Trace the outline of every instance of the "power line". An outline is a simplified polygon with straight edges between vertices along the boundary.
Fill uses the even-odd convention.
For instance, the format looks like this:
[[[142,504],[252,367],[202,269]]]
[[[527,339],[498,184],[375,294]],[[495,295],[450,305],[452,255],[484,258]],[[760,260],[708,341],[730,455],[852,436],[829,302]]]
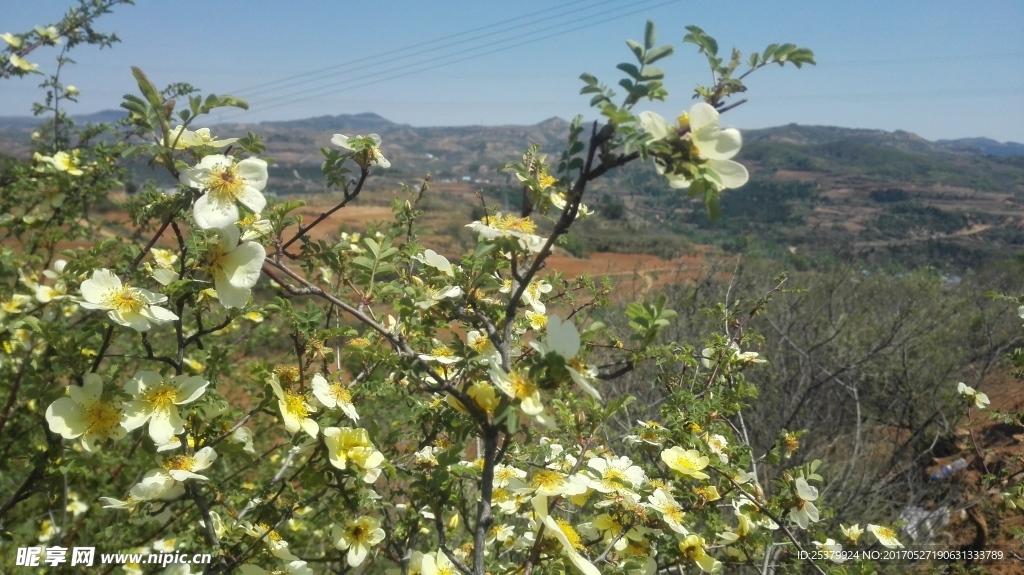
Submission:
[[[232,92],[251,96],[274,91],[278,88],[267,88],[274,86],[292,87],[320,79],[326,76],[321,73],[335,70],[339,71],[327,75],[334,76],[346,71],[359,70],[378,65],[370,62],[383,58],[385,63],[440,50],[490,36],[489,34],[482,34],[426,50],[417,51],[411,54],[392,58],[387,57],[467,35],[502,26],[525,19],[532,19],[531,21],[515,26],[504,28],[504,33],[530,26],[537,22],[549,18],[542,15],[555,11],[566,11],[553,17],[558,17],[575,12],[574,5],[583,4],[598,6],[618,1],[619,0],[604,0],[595,4],[590,4],[590,0],[576,0],[567,4],[534,12],[507,20],[497,22],[461,32],[406,46],[364,58],[353,60],[287,77],[258,84]],[[314,77],[300,82],[290,82],[293,80],[310,76]],[[355,68],[343,70],[354,64],[364,64]]]
[[[350,90],[410,75],[410,73],[394,74],[412,68],[418,73],[504,51],[550,38],[554,36],[587,28],[619,18],[675,3],[682,0],[669,0],[655,5],[648,5],[638,8],[634,3],[629,11],[621,12],[617,8],[589,15],[575,21],[582,22],[611,14],[613,16],[567,28],[562,22],[536,30],[526,35],[489,42],[485,46],[513,43],[481,52],[476,52],[460,58],[444,61],[450,57],[462,55],[465,51],[442,55],[341,81],[319,86],[314,94],[304,90],[305,97],[295,98],[290,94],[275,97],[253,106],[256,110],[263,111],[310,100],[333,93]],[[549,34],[522,41],[524,37],[535,36],[541,33],[558,30],[553,34]],[[229,112],[227,120],[238,116],[244,112]],[[423,64],[442,61],[432,66],[423,67]]]

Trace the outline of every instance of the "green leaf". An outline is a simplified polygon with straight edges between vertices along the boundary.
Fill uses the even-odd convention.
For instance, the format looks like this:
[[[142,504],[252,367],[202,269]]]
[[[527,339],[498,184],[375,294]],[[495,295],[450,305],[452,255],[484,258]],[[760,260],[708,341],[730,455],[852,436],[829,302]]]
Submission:
[[[638,61],[643,62],[644,58],[645,51],[643,47],[638,43],[632,40],[627,40],[626,42],[630,49],[632,50]]]
[[[661,68],[655,67],[645,67],[640,73],[642,80],[659,80],[664,78],[664,72]]]
[[[647,20],[645,28],[645,51],[653,48],[656,41],[656,34],[655,25],[652,20]]]
[[[721,214],[720,196],[718,192],[709,186],[709,188],[705,191],[704,200],[706,208],[708,212],[709,219],[713,222],[717,221]]]
[[[375,261],[365,256],[358,256],[352,259],[352,263],[353,265],[364,268],[367,270],[373,270],[376,265]]]
[[[674,50],[673,46],[669,45],[666,45],[647,51],[644,61],[644,65],[652,64],[657,61],[672,54]]]
[[[620,63],[617,68],[629,74],[632,78],[638,81],[642,79],[642,76],[640,71],[636,65],[628,63]]]
[[[375,241],[371,238],[365,238],[364,242],[368,247],[370,251],[375,257],[379,258],[380,250],[380,245]]]

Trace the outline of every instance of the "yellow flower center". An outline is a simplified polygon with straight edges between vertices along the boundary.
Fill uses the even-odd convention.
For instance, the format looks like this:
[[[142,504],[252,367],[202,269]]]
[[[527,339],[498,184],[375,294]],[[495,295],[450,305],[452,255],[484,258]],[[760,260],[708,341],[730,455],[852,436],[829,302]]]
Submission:
[[[87,433],[105,436],[109,436],[111,432],[120,425],[122,411],[110,403],[98,401],[84,408],[84,418],[87,424]]]
[[[267,524],[261,523],[256,526],[258,531],[267,532],[267,539],[272,542],[276,543],[282,540],[282,538],[276,531],[270,530],[270,528]]]
[[[454,353],[451,349],[444,345],[439,346],[434,348],[430,351],[430,355],[435,357],[444,358],[450,358],[454,357]]]
[[[787,452],[794,452],[798,450],[800,446],[799,440],[794,434],[790,433],[785,436],[783,440],[783,444],[784,448]]]
[[[529,216],[521,217],[517,217],[509,214],[502,217],[501,220],[497,221],[495,227],[500,230],[522,232],[522,233],[533,234],[536,229],[536,225]]]
[[[194,457],[183,455],[177,455],[163,462],[163,467],[168,470],[179,470],[192,471],[197,466]]]
[[[548,319],[546,315],[539,313],[531,311],[527,311],[526,316],[529,321],[531,326],[534,330],[538,330],[543,329],[546,325]]]
[[[490,344],[490,341],[487,336],[481,335],[470,343],[471,348],[478,353],[483,353],[487,349]]]
[[[542,469],[535,473],[531,480],[531,486],[536,489],[547,488],[553,488],[561,485],[565,478],[560,473],[550,470]]]
[[[661,510],[666,519],[672,522],[677,523],[681,522],[685,516],[683,509],[677,504],[673,502],[668,502]]]
[[[511,468],[500,468],[496,470],[495,477],[497,481],[505,482],[510,480],[516,477],[515,469]]]
[[[649,442],[658,442],[660,438],[660,434],[656,431],[652,429],[644,429],[639,432],[638,436],[643,440]]]
[[[285,366],[281,365],[274,368],[274,372],[283,383],[288,384],[293,384],[298,382],[299,376],[299,369],[295,366]]]
[[[585,549],[580,536],[570,524],[565,519],[557,519],[556,521],[560,529],[564,534],[573,549],[577,551],[581,551]]]
[[[367,540],[370,532],[364,528],[362,524],[354,524],[349,526],[347,531],[348,539],[354,544],[358,544]]]
[[[122,314],[129,313],[137,313],[142,309],[145,304],[138,291],[127,284],[108,293],[106,304],[112,309]]]
[[[284,401],[287,412],[299,419],[307,418],[308,410],[305,400],[302,396],[289,391],[284,391]]]
[[[210,174],[207,178],[205,184],[213,198],[218,201],[227,202],[233,202],[237,200],[244,188],[245,183],[243,179],[237,175],[237,166],[232,165],[228,166],[218,166],[211,170]]]
[[[330,395],[340,404],[351,404],[351,393],[346,389],[337,384],[333,384],[330,388]]]
[[[604,482],[610,484],[616,482],[626,482],[626,477],[622,470],[614,468],[607,468],[603,474],[603,478]]]
[[[703,540],[699,536],[691,535],[682,540],[679,545],[680,552],[689,559],[693,560],[697,558],[703,557],[706,553],[703,548]]]
[[[537,390],[537,386],[529,379],[527,375],[519,371],[514,371],[509,376],[514,397],[521,400],[532,396]]]
[[[370,341],[365,338],[357,337],[349,341],[349,345],[357,347],[365,347],[370,345]]]
[[[690,470],[699,470],[703,468],[695,458],[690,456],[690,454],[684,452],[683,454],[678,455],[675,459],[675,464],[683,468]]]
[[[557,179],[554,177],[546,174],[539,177],[539,182],[542,189],[550,186],[557,182]]]
[[[178,390],[175,386],[164,383],[146,390],[142,396],[142,400],[150,404],[150,407],[155,411],[170,409],[178,398]]]
[[[883,527],[881,526],[876,529],[877,536],[881,539],[888,539],[895,540],[897,539],[897,535],[894,530],[888,527]]]

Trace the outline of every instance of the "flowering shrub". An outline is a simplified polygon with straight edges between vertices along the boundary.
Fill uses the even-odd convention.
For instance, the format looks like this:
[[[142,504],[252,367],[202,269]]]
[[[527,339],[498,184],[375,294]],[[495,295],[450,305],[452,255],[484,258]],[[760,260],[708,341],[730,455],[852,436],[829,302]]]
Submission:
[[[419,243],[417,206],[430,184],[394,205],[395,221],[375,233],[314,239],[308,233],[331,213],[356,200],[369,176],[390,166],[380,135],[335,135],[323,151],[325,180],[340,191],[339,205],[307,224],[293,214],[302,202],[275,202],[259,137],[253,133],[221,139],[200,121],[218,106],[246,106],[232,96],[200,96],[185,83],[159,90],[140,69],[133,70],[140,90],[121,104],[129,114],[112,145],[88,129],[73,135],[56,103],[78,94],[54,76],[46,84],[54,118],[32,162],[7,167],[3,183],[0,264],[0,373],[4,403],[0,419],[0,449],[6,461],[0,515],[5,535],[22,547],[44,542],[101,546],[110,551],[181,549],[214,554],[206,573],[312,573],[316,572],[652,574],[672,566],[712,573],[768,564],[829,570],[829,562],[797,557],[796,550],[827,549],[838,564],[843,546],[856,547],[863,530],[830,523],[817,461],[785,470],[786,456],[799,448],[798,434],[782,431],[772,451],[754,454],[733,422],[758,390],[744,375],[766,360],[748,349],[742,326],[697,345],[661,341],[661,332],[676,316],[661,300],[629,304],[627,326],[605,326],[590,314],[608,301],[606,289],[540,274],[553,248],[588,211],[583,203],[589,184],[615,168],[650,159],[671,185],[701,199],[714,216],[719,195],[746,182],[748,172],[734,158],[742,145],[739,130],[718,126],[729,96],[743,90],[738,50],[724,65],[714,40],[693,26],[685,38],[706,56],[715,80],[675,125],[638,106],[668,97],[657,62],[673,53],[648,24],[644,42],[628,42],[637,62],[621,64],[623,98],[586,73],[582,78],[601,119],[586,130],[580,117],[572,123],[565,150],[552,163],[534,147],[501,168],[517,176],[527,200],[516,215],[492,210],[467,226],[479,236],[475,250],[445,256]],[[143,157],[180,183],[171,194],[148,187],[126,202],[133,232],[99,240],[89,209],[121,184],[120,158]],[[658,421],[640,421],[626,437],[611,436],[605,423],[633,400],[608,394],[604,383],[647,363],[680,365],[653,381],[668,393]],[[79,39],[77,30],[115,3],[94,0],[57,27],[3,36],[9,47],[3,75],[30,73],[22,59],[38,44],[111,40],[96,33]],[[769,64],[814,63],[809,50],[777,44],[749,59],[750,72]],[[867,530],[886,547],[900,545],[892,528],[870,524]]]

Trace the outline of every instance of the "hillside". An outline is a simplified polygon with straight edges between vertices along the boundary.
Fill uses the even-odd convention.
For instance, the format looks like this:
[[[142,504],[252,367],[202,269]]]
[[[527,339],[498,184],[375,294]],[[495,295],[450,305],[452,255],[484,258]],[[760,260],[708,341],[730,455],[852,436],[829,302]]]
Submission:
[[[751,171],[751,183],[722,196],[723,219],[709,223],[702,206],[671,189],[651,170],[633,164],[593,187],[587,202],[599,215],[582,224],[565,247],[580,256],[592,251],[652,254],[670,258],[691,250],[694,244],[714,244],[729,251],[757,251],[803,268],[851,257],[873,264],[932,265],[954,274],[1018,253],[1024,245],[1024,145],[974,138],[931,142],[910,132],[790,125],[744,132],[745,144],[739,158]],[[378,174],[369,183],[361,202],[385,206],[401,183],[415,184],[429,173],[435,183],[458,182],[484,191],[486,201],[514,209],[519,198],[517,182],[495,169],[499,164],[519,158],[523,150],[535,143],[552,156],[559,152],[569,124],[557,117],[530,126],[416,127],[395,123],[371,112],[256,124],[229,124],[214,126],[215,135],[230,136],[253,130],[262,136],[275,163],[271,165],[272,191],[279,195],[327,193],[320,170],[320,147],[329,145],[333,133],[380,133],[393,168]],[[25,156],[34,123],[25,118],[0,118],[0,153]],[[478,207],[472,195],[433,199],[436,210],[447,217],[456,212],[468,217]],[[115,119],[120,113],[111,110],[76,119],[83,122]],[[149,169],[140,165],[135,170],[136,185],[153,176]]]

